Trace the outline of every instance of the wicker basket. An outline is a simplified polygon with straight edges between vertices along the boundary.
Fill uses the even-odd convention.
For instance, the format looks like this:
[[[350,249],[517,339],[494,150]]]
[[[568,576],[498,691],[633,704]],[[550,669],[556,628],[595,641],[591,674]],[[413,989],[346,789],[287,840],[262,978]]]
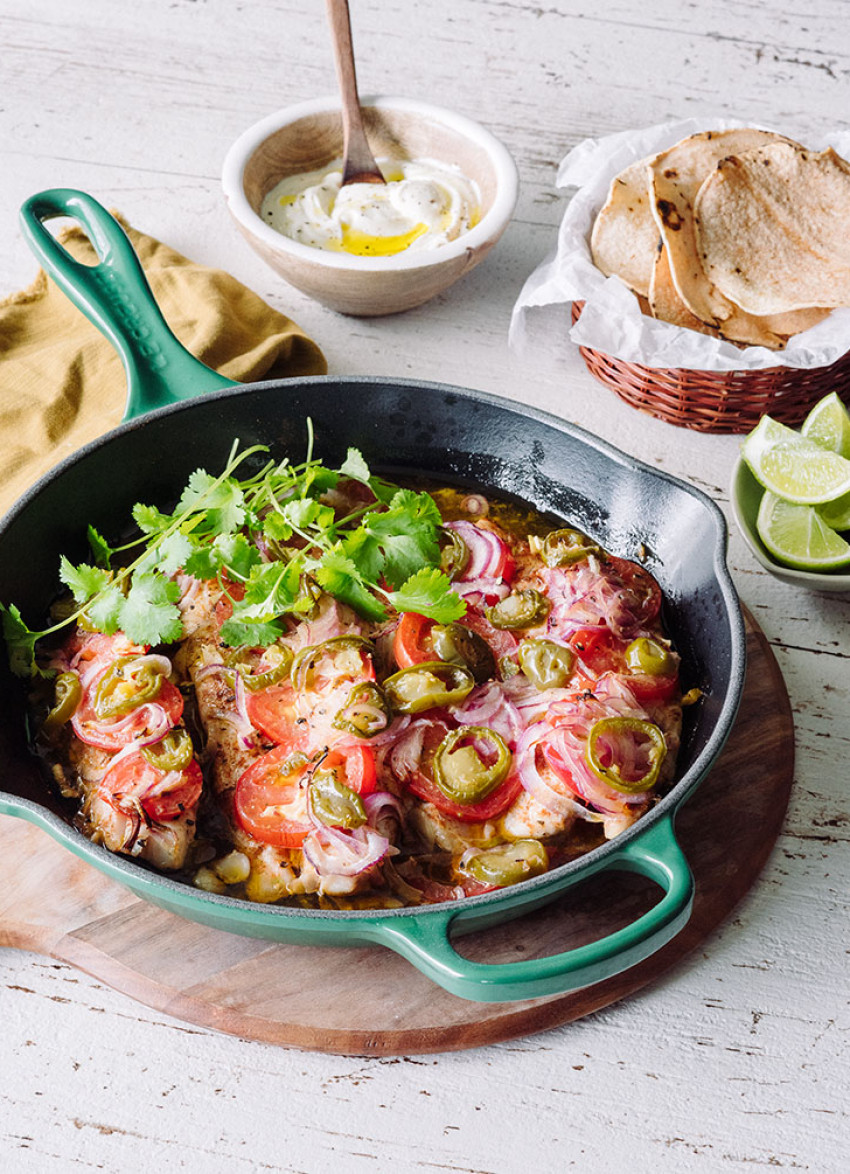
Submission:
[[[651,368],[617,359],[586,347],[579,347],[581,354],[590,372],[632,406],[675,425],[709,433],[745,433],[751,431],[765,413],[789,426],[801,423],[810,408],[829,392],[836,391],[843,400],[850,403],[850,352],[829,366],[803,370],[781,366],[751,371],[716,372],[696,370]],[[584,303],[575,301],[572,305],[572,321],[577,323]]]

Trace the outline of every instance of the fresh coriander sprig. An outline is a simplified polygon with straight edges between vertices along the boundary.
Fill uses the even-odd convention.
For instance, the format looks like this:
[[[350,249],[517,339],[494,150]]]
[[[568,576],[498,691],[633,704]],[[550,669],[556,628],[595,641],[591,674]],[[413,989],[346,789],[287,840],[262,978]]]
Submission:
[[[74,565],[62,557],[59,579],[69,588],[77,607],[67,618],[38,632],[28,628],[15,604],[0,608],[12,670],[24,676],[38,673],[35,652],[37,642],[84,617],[87,626],[111,634],[119,630],[139,644],[169,643],[183,636],[175,574],[181,570],[198,579],[219,581],[226,591],[233,582],[243,587],[241,599],[232,594],[233,614],[221,629],[225,644],[266,646],[283,634],[282,616],[307,614],[315,600],[305,583],[309,579],[368,619],[380,622],[388,617],[387,608],[418,612],[445,624],[463,616],[465,605],[439,567],[439,510],[428,494],[400,488],[372,474],[360,451],[350,447],[340,468],[332,470],[313,458],[313,425],[308,421],[307,457],[300,465],[270,461],[255,474],[239,481],[235,474],[247,459],[269,451],[259,444],[239,452],[235,441],[224,471],[216,478],[199,468],[191,476],[172,515],[140,502],[131,511],[141,535],[124,546],[112,548],[91,525],[88,534],[95,565]],[[375,499],[338,519],[325,497],[345,478],[367,485]],[[133,562],[113,569],[113,559],[142,545],[143,549]]]

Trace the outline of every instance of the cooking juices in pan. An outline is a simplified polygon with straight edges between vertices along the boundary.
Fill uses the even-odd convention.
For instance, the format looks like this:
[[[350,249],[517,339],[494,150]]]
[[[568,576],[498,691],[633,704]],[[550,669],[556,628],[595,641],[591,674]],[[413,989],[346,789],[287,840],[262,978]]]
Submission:
[[[13,608],[3,618],[13,664],[22,674],[39,665],[32,689],[33,745],[54,784],[75,808],[77,826],[94,841],[206,889],[256,901],[334,908],[387,908],[450,901],[515,884],[571,860],[624,830],[646,813],[673,782],[682,715],[678,657],[662,625],[660,588],[644,566],[606,553],[591,537],[520,504],[437,486],[399,488],[373,475],[353,448],[337,470],[308,457],[301,466],[262,464],[259,450],[235,453],[221,476],[196,471],[171,513],[144,503],[133,509],[138,538],[116,550],[91,530],[92,563],[74,566],[64,559],[59,576],[68,589],[44,633],[30,633]]]

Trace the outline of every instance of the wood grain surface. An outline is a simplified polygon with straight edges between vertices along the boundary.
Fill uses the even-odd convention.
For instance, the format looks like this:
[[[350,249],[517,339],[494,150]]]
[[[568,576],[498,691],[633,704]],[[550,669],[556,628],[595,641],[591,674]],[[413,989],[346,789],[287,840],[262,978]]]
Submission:
[[[456,998],[433,984],[392,951],[372,948],[348,949],[277,945],[205,928],[145,904],[52,841],[44,832],[9,817],[0,820],[0,855],[17,879],[0,904],[0,944],[38,951],[81,968],[124,993],[180,1019],[247,1038],[340,1054],[400,1055],[470,1048],[535,1032],[578,1019],[639,990],[675,965],[728,915],[759,874],[779,832],[793,776],[793,722],[782,676],[762,634],[748,614],[748,672],[736,726],[716,767],[679,814],[676,830],[697,882],[694,910],[688,925],[668,945],[632,970],[575,993],[515,1003],[479,1004]],[[520,920],[464,937],[457,946],[465,956],[484,962],[503,962],[547,955],[587,943],[631,923],[659,898],[656,886],[634,875],[610,873],[577,886],[569,895]]]

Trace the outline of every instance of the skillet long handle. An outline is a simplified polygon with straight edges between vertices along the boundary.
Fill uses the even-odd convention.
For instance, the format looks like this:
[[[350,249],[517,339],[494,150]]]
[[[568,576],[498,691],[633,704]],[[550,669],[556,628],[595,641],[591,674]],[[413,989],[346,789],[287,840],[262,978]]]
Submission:
[[[419,909],[416,917],[383,923],[380,941],[399,953],[432,980],[459,997],[478,1002],[518,1001],[578,990],[621,973],[654,954],[684,927],[692,911],[694,884],[692,873],[675,837],[670,816],[614,854],[600,871],[611,869],[637,872],[660,884],[665,891],[661,901],[632,924],[590,944],[544,958],[504,964],[489,964],[470,961],[456,952],[449,939],[451,924],[455,916],[451,911],[428,914]],[[575,881],[586,879],[587,873],[578,873]]]
[[[21,206],[20,225],[30,247],[55,283],[116,348],[125,368],[128,387],[125,420],[164,405],[235,385],[194,357],[173,334],[158,307],[131,242],[119,223],[99,202],[86,193],[71,189],[52,189],[34,195]],[[43,224],[54,217],[70,217],[77,221],[88,235],[100,262],[90,266],[76,261]]]

